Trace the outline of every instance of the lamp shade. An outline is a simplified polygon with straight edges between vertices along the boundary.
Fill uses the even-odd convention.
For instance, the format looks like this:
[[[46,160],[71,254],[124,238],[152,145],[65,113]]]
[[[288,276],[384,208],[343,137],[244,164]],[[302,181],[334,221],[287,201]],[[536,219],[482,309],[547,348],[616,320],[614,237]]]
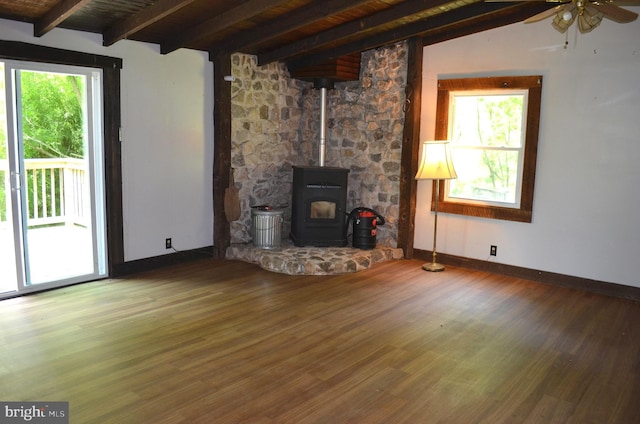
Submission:
[[[418,171],[415,177],[417,180],[428,179],[434,180],[453,179],[458,178],[451,158],[450,145],[448,141],[425,141],[423,144],[422,155]]]

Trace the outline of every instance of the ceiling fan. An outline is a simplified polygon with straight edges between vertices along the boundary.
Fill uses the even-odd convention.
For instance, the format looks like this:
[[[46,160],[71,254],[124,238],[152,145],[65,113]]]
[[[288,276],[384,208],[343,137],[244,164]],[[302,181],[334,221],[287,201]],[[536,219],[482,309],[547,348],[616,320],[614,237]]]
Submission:
[[[549,17],[554,16],[552,26],[561,33],[565,33],[570,26],[577,20],[578,24],[578,28],[581,33],[585,33],[589,32],[599,25],[604,17],[619,23],[628,23],[637,19],[638,14],[619,7],[620,6],[640,6],[640,0],[546,0],[547,3],[557,3],[557,6],[530,17],[523,22],[528,23],[537,22]],[[527,0],[506,0],[509,1],[529,1]],[[506,1],[504,0],[488,0],[491,1]]]

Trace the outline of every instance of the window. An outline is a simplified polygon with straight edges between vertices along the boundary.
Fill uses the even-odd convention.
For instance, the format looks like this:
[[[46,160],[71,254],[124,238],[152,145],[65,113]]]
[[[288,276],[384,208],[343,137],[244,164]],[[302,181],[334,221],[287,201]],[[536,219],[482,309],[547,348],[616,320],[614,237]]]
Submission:
[[[542,81],[542,76],[494,77],[438,80],[436,139],[448,139],[451,143],[453,160],[458,176],[455,180],[441,181],[439,205],[439,211],[466,215],[525,222],[531,222]]]

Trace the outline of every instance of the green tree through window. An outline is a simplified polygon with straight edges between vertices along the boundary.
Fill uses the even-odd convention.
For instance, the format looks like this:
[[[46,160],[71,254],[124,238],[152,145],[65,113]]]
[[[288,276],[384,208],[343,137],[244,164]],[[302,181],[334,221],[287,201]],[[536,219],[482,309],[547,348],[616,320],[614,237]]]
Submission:
[[[84,102],[85,84],[85,76],[31,71],[20,71],[23,143],[24,159],[56,158],[84,158],[84,112],[82,106]],[[5,92],[4,64],[0,61],[0,165],[0,221],[7,221],[7,194],[9,189],[6,185],[8,168]],[[29,186],[30,194],[28,198],[32,201],[34,187]],[[61,171],[56,169],[56,179],[61,179]],[[50,196],[49,180],[47,180],[47,196]],[[37,206],[30,203],[31,210]]]
[[[518,178],[520,174],[523,143],[522,125],[526,93],[520,90],[509,94],[489,93],[481,95],[469,95],[465,93],[452,93],[451,108],[453,112],[452,117],[450,140],[452,144],[454,161],[461,164],[458,179],[450,181],[448,196],[455,198],[479,202],[495,202],[507,207],[517,207],[519,202]]]
[[[23,133],[25,158],[62,158],[66,157],[83,158],[83,109],[84,77],[79,76],[27,71],[21,71]]]
[[[7,145],[6,132],[6,112],[5,101],[6,97],[5,93],[4,64],[0,61],[0,222],[7,221],[7,193],[8,187],[5,187],[7,179],[8,167]]]

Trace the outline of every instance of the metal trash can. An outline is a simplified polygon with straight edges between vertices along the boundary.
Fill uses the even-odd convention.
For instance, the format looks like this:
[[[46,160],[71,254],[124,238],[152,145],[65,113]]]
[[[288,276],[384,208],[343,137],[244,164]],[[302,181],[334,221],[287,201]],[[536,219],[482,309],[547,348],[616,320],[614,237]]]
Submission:
[[[251,211],[253,228],[253,245],[258,248],[269,249],[279,248],[281,244],[281,240],[283,217],[284,210],[262,210],[253,208]]]

